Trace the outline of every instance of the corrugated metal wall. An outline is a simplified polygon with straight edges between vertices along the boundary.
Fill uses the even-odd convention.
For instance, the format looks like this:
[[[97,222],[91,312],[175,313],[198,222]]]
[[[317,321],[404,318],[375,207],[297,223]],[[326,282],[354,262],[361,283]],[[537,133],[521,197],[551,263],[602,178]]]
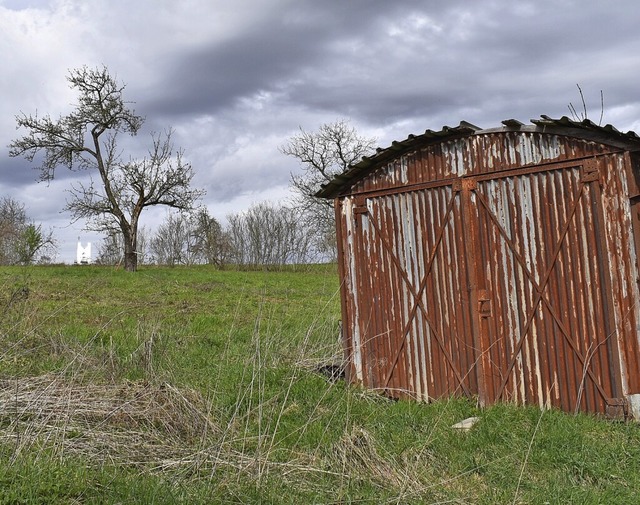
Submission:
[[[592,142],[549,134],[508,132],[469,136],[440,142],[398,157],[352,187],[349,195],[336,200],[339,225],[345,343],[350,379],[393,396],[409,396],[424,400],[453,395],[478,396],[481,404],[502,400],[558,407],[566,411],[620,413],[625,395],[639,393],[637,308],[638,292],[633,222],[629,197],[633,192],[626,177],[632,172],[629,154]]]

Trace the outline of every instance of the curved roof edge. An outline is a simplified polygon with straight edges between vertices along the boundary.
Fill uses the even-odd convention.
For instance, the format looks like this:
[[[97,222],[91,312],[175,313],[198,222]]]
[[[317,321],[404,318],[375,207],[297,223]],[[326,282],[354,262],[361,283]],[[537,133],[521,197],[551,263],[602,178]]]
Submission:
[[[454,127],[444,126],[438,132],[428,129],[421,135],[409,135],[406,140],[392,142],[391,146],[384,148],[377,148],[375,154],[363,157],[361,161],[354,164],[345,172],[336,176],[333,180],[322,186],[315,196],[321,198],[334,198],[345,188],[351,185],[366,175],[373,169],[396,157],[426,144],[439,142],[451,138],[457,138],[487,133],[517,131],[546,133],[569,136],[611,145],[626,150],[640,150],[640,136],[632,131],[623,133],[610,124],[601,127],[588,119],[576,121],[564,116],[557,120],[542,114],[540,119],[530,119],[531,125],[527,125],[515,119],[508,119],[501,122],[503,126],[489,129],[483,129],[465,121],[461,121],[459,125]]]

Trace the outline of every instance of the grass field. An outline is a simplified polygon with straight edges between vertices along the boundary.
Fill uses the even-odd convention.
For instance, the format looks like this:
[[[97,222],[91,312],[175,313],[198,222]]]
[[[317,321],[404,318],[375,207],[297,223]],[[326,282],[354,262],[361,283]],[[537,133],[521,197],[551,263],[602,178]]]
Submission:
[[[339,362],[339,285],[334,265],[279,272],[218,271],[207,267],[173,268],[143,267],[136,275],[106,267],[66,267],[0,268],[0,503],[320,503],[324,504],[371,503],[540,503],[640,503],[640,426],[590,417],[500,404],[480,411],[471,400],[454,399],[426,404],[388,400],[318,373],[319,366]],[[468,433],[452,429],[453,423],[478,415],[480,420]]]

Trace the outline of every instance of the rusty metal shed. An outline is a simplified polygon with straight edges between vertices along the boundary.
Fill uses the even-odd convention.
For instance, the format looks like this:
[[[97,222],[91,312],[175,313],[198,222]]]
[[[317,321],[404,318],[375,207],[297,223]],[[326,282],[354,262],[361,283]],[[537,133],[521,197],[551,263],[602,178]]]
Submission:
[[[365,158],[319,190],[318,196],[335,199],[342,298],[343,336],[348,380],[395,397],[410,397],[425,401],[455,395],[476,396],[481,406],[504,401],[604,414],[640,418],[640,308],[638,255],[640,248],[640,136],[591,122],[543,116],[527,125],[515,120],[505,120],[500,128],[482,129],[468,123],[411,136]]]

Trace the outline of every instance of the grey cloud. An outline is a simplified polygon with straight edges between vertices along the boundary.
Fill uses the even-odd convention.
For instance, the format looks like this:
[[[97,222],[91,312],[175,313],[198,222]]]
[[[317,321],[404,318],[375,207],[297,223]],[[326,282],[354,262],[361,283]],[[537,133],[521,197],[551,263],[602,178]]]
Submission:
[[[174,126],[176,146],[183,147],[196,172],[196,183],[207,188],[206,205],[228,208],[253,196],[282,190],[297,165],[277,149],[300,125],[309,130],[340,117],[349,117],[364,131],[375,131],[383,148],[393,139],[466,120],[484,127],[498,126],[500,120],[512,117],[524,121],[542,114],[568,115],[567,103],[580,104],[576,83],[582,86],[591,117],[599,115],[601,89],[605,98],[605,122],[615,120],[621,130],[639,122],[640,106],[636,83],[640,44],[635,1],[583,2],[576,0],[508,0],[427,2],[378,0],[321,1],[313,0],[245,0],[230,7],[228,2],[191,0],[182,7],[141,0],[130,8],[123,3],[97,2],[99,17],[79,19],[85,4],[79,0],[64,0],[32,14],[43,25],[58,14],[61,28],[81,23],[81,34],[63,29],[60,44],[46,38],[26,41],[18,37],[1,46],[14,48],[0,83],[4,103],[0,109],[0,197],[5,190],[28,192],[34,206],[39,194],[54,202],[64,202],[64,187],[79,174],[60,169],[57,181],[48,188],[34,185],[37,175],[24,160],[7,158],[2,150],[15,134],[12,103],[29,113],[32,109],[25,101],[38,100],[39,105],[69,102],[51,94],[64,88],[66,72],[80,61],[91,65],[104,63],[127,84],[127,96],[147,119],[145,131],[121,144],[134,155],[143,155],[149,142],[148,132]],[[227,16],[232,11],[230,28],[213,24],[218,11]],[[40,68],[43,58],[58,62]]]

